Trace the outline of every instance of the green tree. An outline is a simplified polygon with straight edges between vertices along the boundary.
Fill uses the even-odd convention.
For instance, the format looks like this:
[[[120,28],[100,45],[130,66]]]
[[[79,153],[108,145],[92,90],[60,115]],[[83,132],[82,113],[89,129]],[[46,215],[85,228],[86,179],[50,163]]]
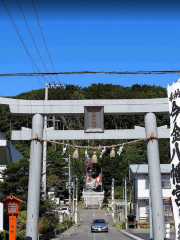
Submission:
[[[57,194],[58,191],[59,193],[59,188],[62,183],[62,180],[60,179],[59,178],[57,175],[52,174],[48,176],[47,179],[47,188],[49,189],[54,188]]]
[[[27,200],[28,186],[29,167],[29,163],[27,159],[21,159],[20,161],[12,163],[9,163],[7,164],[7,168],[1,171],[2,179],[3,177],[4,181],[0,181],[0,192],[2,192],[4,196],[9,196],[10,194],[11,193],[17,197],[25,201]]]
[[[7,164],[7,168],[1,171],[2,178],[5,180],[1,181],[0,182],[0,191],[2,194],[0,197],[0,201],[10,195],[10,193],[24,201],[25,202],[21,204],[21,210],[26,210],[27,208],[28,188],[29,168],[29,161],[26,159],[21,159],[20,161],[13,163],[11,163],[11,162]],[[54,203],[48,197],[44,197],[43,192],[41,186],[40,203],[40,214],[54,209]]]

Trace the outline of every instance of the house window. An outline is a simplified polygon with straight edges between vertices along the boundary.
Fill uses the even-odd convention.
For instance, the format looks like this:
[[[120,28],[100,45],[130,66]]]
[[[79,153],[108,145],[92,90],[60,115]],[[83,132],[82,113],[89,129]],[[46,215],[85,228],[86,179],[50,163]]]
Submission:
[[[163,200],[164,211],[164,215],[169,216],[167,215],[172,215],[172,213],[170,203],[169,201]]]
[[[148,189],[149,189],[149,176],[147,175],[145,175],[145,180],[146,178],[145,184],[145,188]]]
[[[166,174],[162,174],[161,176],[161,180],[162,188],[170,188],[170,175]],[[149,189],[149,176],[147,175],[145,175],[145,180],[146,178],[145,184],[145,188],[148,189]]]
[[[161,175],[162,188],[170,188],[170,175],[164,174]]]

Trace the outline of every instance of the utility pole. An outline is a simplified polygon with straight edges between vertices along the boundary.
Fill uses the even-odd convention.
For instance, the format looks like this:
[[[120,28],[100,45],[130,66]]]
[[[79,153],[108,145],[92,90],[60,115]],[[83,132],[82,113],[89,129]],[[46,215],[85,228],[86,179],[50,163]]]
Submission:
[[[56,129],[55,122],[56,122],[55,117],[54,115],[53,117],[53,123],[54,131]],[[56,152],[56,144],[54,144],[54,149]]]
[[[69,153],[69,158],[68,162],[69,166],[69,177],[68,175],[69,179],[68,189],[69,193],[69,206],[71,203],[71,156]]]
[[[68,182],[66,182],[66,189],[68,189],[69,201],[68,199],[70,205],[71,203],[71,187],[72,189],[71,180],[71,156],[69,153],[69,158],[63,158],[65,161],[66,162],[68,163],[68,167],[62,167],[64,168],[68,168],[68,173],[63,174],[66,175],[68,175]]]
[[[125,218],[126,230],[128,228],[127,225],[127,195],[126,182],[126,174],[125,176]]]
[[[124,192],[124,176],[123,179],[123,215],[125,221],[125,205]]]
[[[76,178],[76,202],[75,215],[75,223],[77,227],[78,225],[78,209],[77,205],[78,201],[78,178]]]
[[[46,195],[46,174],[47,168],[46,169],[47,162],[46,164],[47,154],[47,143],[45,140],[43,143],[43,173],[42,177],[43,187],[44,194]],[[46,81],[45,94],[45,101],[49,100],[48,99],[48,84]],[[44,116],[44,129],[46,132],[47,128],[47,116]]]
[[[124,204],[124,185],[123,187],[123,206]],[[123,179],[123,184],[124,182],[124,177]]]
[[[72,183],[73,183],[73,198],[72,209],[73,215],[74,213],[74,189],[75,191],[74,187],[75,189],[74,183],[74,179]]]
[[[45,140],[43,143],[43,172],[42,170],[43,174],[42,176],[43,188],[44,193],[46,196],[46,179],[47,163],[47,143]],[[48,89],[49,85],[50,87],[54,87],[61,86],[56,84],[57,85],[48,84],[48,82],[46,82],[45,91],[45,101],[49,100],[48,99]],[[44,116],[44,129],[46,132],[47,128],[47,116]],[[55,130],[55,116],[53,116],[53,124]],[[55,146],[55,151],[56,149],[56,144]]]
[[[71,185],[73,189],[73,193],[72,202],[72,211],[74,215],[75,209],[75,205],[74,201],[75,195],[75,182],[76,178],[75,180],[76,175],[72,175],[72,181]]]
[[[114,222],[115,220],[114,219],[115,215],[115,211],[114,200],[114,179],[112,179],[112,217]]]
[[[102,191],[102,166],[101,168],[101,193]]]
[[[86,194],[86,210],[88,205],[88,201],[87,192]]]

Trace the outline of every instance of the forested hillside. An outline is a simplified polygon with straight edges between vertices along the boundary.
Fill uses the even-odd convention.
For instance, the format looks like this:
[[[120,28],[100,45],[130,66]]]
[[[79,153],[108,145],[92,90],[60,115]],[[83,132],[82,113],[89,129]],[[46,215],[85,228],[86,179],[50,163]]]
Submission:
[[[50,88],[49,91],[49,100],[88,99],[138,99],[161,98],[167,97],[166,89],[158,86],[139,85],[137,84],[130,87],[124,87],[119,85],[105,84],[92,84],[91,86],[83,88],[75,85],[66,85],[65,87],[56,89]],[[99,174],[101,166],[103,170],[103,181],[106,186],[110,185],[112,178],[115,178],[115,185],[118,186],[122,185],[122,179],[125,174],[128,176],[128,172],[129,164],[134,164],[147,163],[146,145],[143,141],[126,147],[125,146],[121,156],[116,155],[115,159],[109,158],[110,150],[107,150],[102,159],[98,159],[98,164],[92,167],[95,174]],[[62,157],[62,146],[56,145],[48,144],[48,160],[47,164],[50,164],[47,169],[47,184],[48,188],[55,187],[59,195],[66,193],[64,180],[65,178],[64,173],[68,170],[63,168],[66,164],[62,158],[73,153],[74,149],[68,149],[66,155]],[[31,128],[31,117],[12,116],[10,113],[8,108],[0,107],[0,130],[3,135],[10,140],[10,130],[20,130],[22,126]],[[144,116],[109,116],[105,115],[105,129],[133,129],[135,125],[140,126],[144,126]],[[84,121],[83,116],[75,116],[67,117],[64,116],[60,117],[56,117],[56,129],[84,129]],[[79,160],[72,160],[72,166],[73,174],[77,174],[80,180],[80,185],[82,189],[85,172],[84,160],[85,162],[84,150],[79,150]],[[169,139],[159,139],[160,159],[161,163],[170,163],[170,154]],[[43,89],[33,91],[24,93],[12,98],[23,99],[43,100],[45,96],[45,90]],[[75,141],[74,144],[81,145],[87,145],[98,146],[99,144],[104,146],[119,143],[124,141],[112,140],[96,140],[94,141]],[[29,157],[29,150],[30,142],[26,141],[12,141],[12,143],[24,156],[27,160]],[[169,127],[169,115],[157,115],[157,126],[168,125]],[[52,126],[52,120],[48,118],[48,126]],[[87,153],[92,157],[92,152]]]

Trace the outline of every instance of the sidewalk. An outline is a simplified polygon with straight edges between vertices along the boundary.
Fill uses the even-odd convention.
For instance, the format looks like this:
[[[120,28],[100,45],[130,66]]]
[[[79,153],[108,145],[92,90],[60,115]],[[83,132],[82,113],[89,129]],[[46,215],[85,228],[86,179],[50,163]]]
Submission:
[[[135,228],[137,229],[133,229],[121,230],[122,232],[123,233],[135,239],[140,240],[149,240],[150,238],[149,229],[143,229],[139,228],[141,229]],[[170,232],[170,238],[167,239],[171,240],[174,240],[174,229],[171,229]]]
[[[79,228],[74,225],[76,224],[72,225],[72,227],[71,227],[55,238],[51,238],[50,240],[56,240],[59,239],[57,240],[64,238],[64,237],[68,237],[74,234],[78,229]]]

